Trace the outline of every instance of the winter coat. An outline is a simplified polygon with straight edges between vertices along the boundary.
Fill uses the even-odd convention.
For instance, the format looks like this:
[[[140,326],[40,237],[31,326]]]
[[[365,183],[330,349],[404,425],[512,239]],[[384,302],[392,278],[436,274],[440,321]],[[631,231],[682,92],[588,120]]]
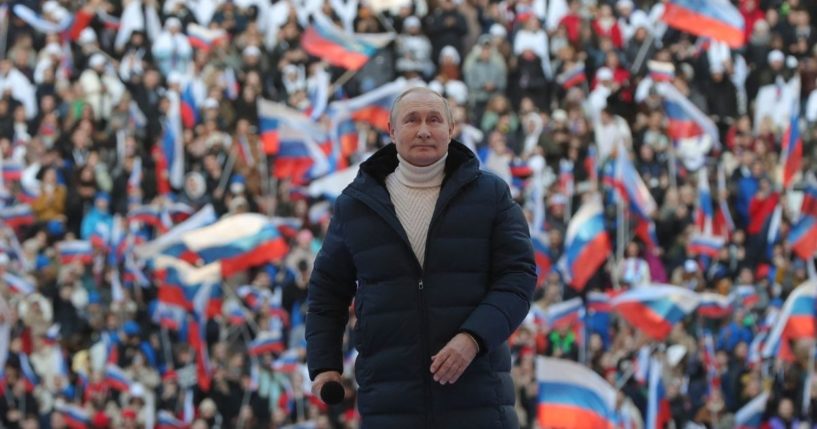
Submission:
[[[494,175],[479,170],[477,158],[463,144],[453,141],[449,147],[444,180],[429,228],[425,264],[421,267],[397,216],[384,182],[398,164],[395,145],[388,145],[362,164],[358,176],[337,200],[328,233],[310,279],[306,328],[308,367],[312,378],[326,370],[342,371],[341,343],[350,303],[354,296],[356,320],[353,338],[359,354],[355,366],[362,428],[470,428],[518,428],[515,412],[510,350],[506,340],[527,314],[536,279],[534,259],[528,228],[520,207],[512,201],[507,184]],[[430,373],[431,357],[440,351],[452,337],[463,331],[473,335],[480,345],[479,353],[455,384],[435,384]]]

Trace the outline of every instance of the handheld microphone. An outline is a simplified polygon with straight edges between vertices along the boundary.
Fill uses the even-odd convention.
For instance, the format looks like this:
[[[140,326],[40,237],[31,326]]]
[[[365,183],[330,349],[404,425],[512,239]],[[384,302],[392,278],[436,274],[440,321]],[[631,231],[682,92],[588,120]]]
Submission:
[[[321,399],[328,405],[335,405],[340,403],[344,399],[345,393],[344,386],[343,388],[342,384],[336,381],[328,381],[321,387],[320,394]]]

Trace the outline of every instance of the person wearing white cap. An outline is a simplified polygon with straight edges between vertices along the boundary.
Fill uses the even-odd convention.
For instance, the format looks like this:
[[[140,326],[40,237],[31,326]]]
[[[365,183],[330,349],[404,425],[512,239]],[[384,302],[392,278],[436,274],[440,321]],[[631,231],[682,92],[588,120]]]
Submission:
[[[193,53],[192,48],[187,38],[181,31],[181,21],[172,15],[165,23],[164,29],[155,40],[152,49],[152,53],[157,66],[165,77],[172,71],[176,71],[183,74],[187,73]]]
[[[422,32],[420,19],[415,16],[409,16],[403,22],[403,32],[397,37],[396,44],[396,52],[397,56],[396,65],[396,70],[399,72],[408,73],[417,72],[427,79],[433,75],[435,68],[434,63],[431,58],[433,49],[429,38]]]
[[[96,120],[105,120],[109,119],[113,109],[119,102],[125,91],[124,85],[117,75],[108,72],[108,60],[104,53],[99,52],[92,54],[89,60],[89,68],[83,71],[79,78],[79,82],[83,89],[87,101],[94,111],[94,116]]]

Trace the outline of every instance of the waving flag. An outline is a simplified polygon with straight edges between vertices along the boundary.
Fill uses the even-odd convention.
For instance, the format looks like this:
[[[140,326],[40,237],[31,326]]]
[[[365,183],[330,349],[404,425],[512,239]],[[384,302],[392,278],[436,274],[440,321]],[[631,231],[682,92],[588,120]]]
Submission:
[[[657,205],[648,188],[635,168],[629,156],[629,151],[619,142],[617,152],[614,177],[611,184],[609,175],[606,182],[614,186],[619,192],[622,198],[629,202],[632,212],[642,219],[649,219],[657,209]]]
[[[794,253],[800,258],[807,261],[811,260],[817,252],[817,217],[810,216],[802,216],[791,229],[788,236],[788,240]]]
[[[212,382],[211,369],[209,358],[208,347],[206,337],[206,324],[204,320],[200,320],[196,315],[189,315],[186,326],[188,343],[195,349],[196,359],[196,370],[198,385],[201,390],[205,391],[209,391]]]
[[[285,348],[282,337],[279,332],[273,332],[265,331],[249,344],[249,354],[252,356],[258,356],[267,353],[281,353]]]
[[[717,173],[717,196],[718,204],[715,210],[712,229],[712,235],[729,238],[735,229],[735,225],[729,207],[728,202],[724,195],[729,195],[726,186],[725,172],[722,163],[719,163]]]
[[[200,267],[193,266],[184,261],[171,257],[161,255],[154,258],[154,268],[155,276],[159,284],[158,298],[160,302],[188,310],[193,310],[193,305],[198,294],[204,285],[219,283],[221,279],[221,266],[217,263],[210,263]]]
[[[812,175],[810,173],[806,181],[806,186],[803,192],[803,198],[800,210],[800,216],[812,216],[817,217],[817,179]]]
[[[647,66],[650,78],[655,82],[671,82],[675,77],[675,68],[672,62],[663,62],[652,60],[647,60]]]
[[[206,51],[208,51],[217,44],[227,41],[229,39],[229,35],[224,29],[211,29],[192,22],[188,24],[187,29],[188,38],[190,45],[199,49]]]
[[[695,234],[691,238],[687,246],[687,253],[691,256],[703,255],[712,258],[716,258],[724,244],[724,239],[721,237],[717,237]]]
[[[586,82],[587,80],[585,72],[585,67],[584,63],[578,63],[566,70],[557,77],[557,82],[566,90]]]
[[[769,396],[768,392],[764,392],[753,399],[738,411],[735,415],[735,421],[736,429],[760,429],[762,422],[762,416],[765,411],[767,402]]]
[[[795,358],[789,344],[790,341],[804,338],[813,339],[817,337],[817,305],[817,281],[810,281],[800,285],[791,292],[783,306],[772,328],[762,351],[762,356],[767,359],[775,355],[785,361],[790,361]]]
[[[615,297],[611,302],[613,310],[635,327],[655,340],[662,341],[669,335],[673,326],[698,307],[699,298],[696,293],[687,289],[675,286],[658,284],[652,284],[647,286],[629,290]]]
[[[544,321],[548,329],[553,330],[574,326],[582,320],[584,313],[583,303],[580,297],[576,297],[566,301],[557,303],[549,306],[543,311]]]
[[[105,382],[108,387],[119,392],[129,392],[133,382],[124,372],[120,367],[112,363],[107,363],[105,370]]]
[[[661,82],[656,85],[658,92],[663,98],[663,104],[666,115],[669,121],[668,132],[669,136],[674,140],[679,140],[691,137],[696,137],[704,134],[709,136],[717,147],[719,144],[719,134],[714,122],[701,111],[672,85],[665,82]]]
[[[600,376],[585,366],[567,360],[537,357],[536,370],[538,386],[538,399],[537,422],[541,428],[600,429],[613,429],[616,418],[616,390]]]
[[[705,167],[698,170],[698,203],[696,209],[696,225],[700,233],[708,235],[712,233],[713,228],[714,212],[707,170]]]
[[[607,259],[611,251],[611,241],[604,227],[603,208],[598,198],[593,198],[592,200],[585,202],[571,220],[568,226],[565,241],[565,261],[567,272],[571,280],[570,285],[577,290],[582,290],[590,278],[594,275],[596,271]]]
[[[35,217],[31,206],[27,204],[17,204],[17,205],[6,207],[0,209],[0,220],[13,229],[17,229],[21,227],[31,225],[35,223]]]
[[[66,427],[70,429],[87,429],[91,427],[91,420],[86,410],[78,406],[62,402],[58,402],[54,406],[55,411],[59,412],[63,417]]]
[[[245,213],[226,217],[211,225],[184,233],[178,242],[163,250],[164,254],[188,260],[200,259],[205,264],[219,262],[222,276],[226,277],[250,267],[269,262],[277,262],[288,253],[288,247],[270,218],[256,213]]]
[[[35,285],[31,283],[24,279],[13,274],[9,272],[4,272],[2,277],[7,286],[12,293],[21,295],[21,296],[25,297],[35,292],[36,290]]]
[[[4,182],[17,182],[21,180],[23,168],[20,164],[12,161],[2,161],[2,178]]]
[[[65,265],[77,262],[88,264],[92,262],[93,258],[93,247],[89,241],[79,240],[70,240],[57,243],[57,247],[60,263]]]
[[[728,316],[733,313],[732,299],[730,297],[710,292],[704,292],[699,295],[700,299],[700,303],[697,312],[703,317],[711,319],[720,319]]]
[[[348,33],[337,26],[322,14],[316,13],[312,15],[315,21],[303,33],[300,43],[304,50],[311,55],[318,57],[332,65],[350,70],[360,70],[378,50],[384,47],[394,39],[395,35],[391,33],[372,34]]]
[[[173,414],[169,411],[165,410],[159,410],[157,417],[156,429],[183,429],[187,427],[187,426],[184,422],[180,420]]]
[[[663,381],[663,373],[662,364],[660,360],[656,358],[650,358],[648,390],[648,394],[647,417],[645,423],[645,429],[661,429],[665,428],[672,418],[669,401],[666,395],[666,391]]]
[[[750,309],[759,303],[760,298],[756,290],[755,286],[751,285],[738,285],[733,292],[733,300],[737,302],[740,307],[744,309]]]
[[[329,172],[329,163],[326,155],[320,146],[329,140],[329,136],[305,115],[282,104],[260,99],[258,105],[260,128],[260,136],[264,152],[268,155],[276,155],[273,173],[279,178],[288,177],[300,181],[317,177]]]
[[[329,106],[327,111],[335,127],[340,126],[346,119],[366,123],[383,132],[388,132],[389,113],[396,97],[409,88],[418,85],[401,78],[383,85],[354,98],[343,100],[333,101]]]
[[[744,21],[743,17],[736,7],[728,0],[670,0],[665,5],[664,14],[662,18],[669,26],[698,36],[709,37],[715,40],[723,41],[732,48],[736,49],[742,47],[745,43]]]
[[[537,234],[532,234],[531,236],[537,270],[537,286],[543,285],[547,277],[552,271],[553,259],[553,255],[548,242],[547,236],[542,233]]]
[[[180,106],[181,112],[180,112],[182,123],[185,128],[193,128],[200,120],[199,108],[193,93],[193,85],[189,82],[182,92],[180,98]]]
[[[803,142],[800,135],[799,113],[800,98],[796,95],[793,100],[790,117],[789,124],[782,138],[782,151],[781,155],[782,173],[782,184],[784,188],[789,188],[796,174],[800,171],[803,155]],[[795,82],[796,86],[793,92],[799,95],[799,80]]]

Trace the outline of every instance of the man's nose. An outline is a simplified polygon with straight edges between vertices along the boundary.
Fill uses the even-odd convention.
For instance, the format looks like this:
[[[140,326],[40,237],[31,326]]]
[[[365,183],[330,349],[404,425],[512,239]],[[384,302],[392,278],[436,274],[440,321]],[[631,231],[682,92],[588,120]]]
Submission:
[[[431,136],[430,128],[426,122],[422,122],[418,131],[418,135],[422,138],[430,138]]]

